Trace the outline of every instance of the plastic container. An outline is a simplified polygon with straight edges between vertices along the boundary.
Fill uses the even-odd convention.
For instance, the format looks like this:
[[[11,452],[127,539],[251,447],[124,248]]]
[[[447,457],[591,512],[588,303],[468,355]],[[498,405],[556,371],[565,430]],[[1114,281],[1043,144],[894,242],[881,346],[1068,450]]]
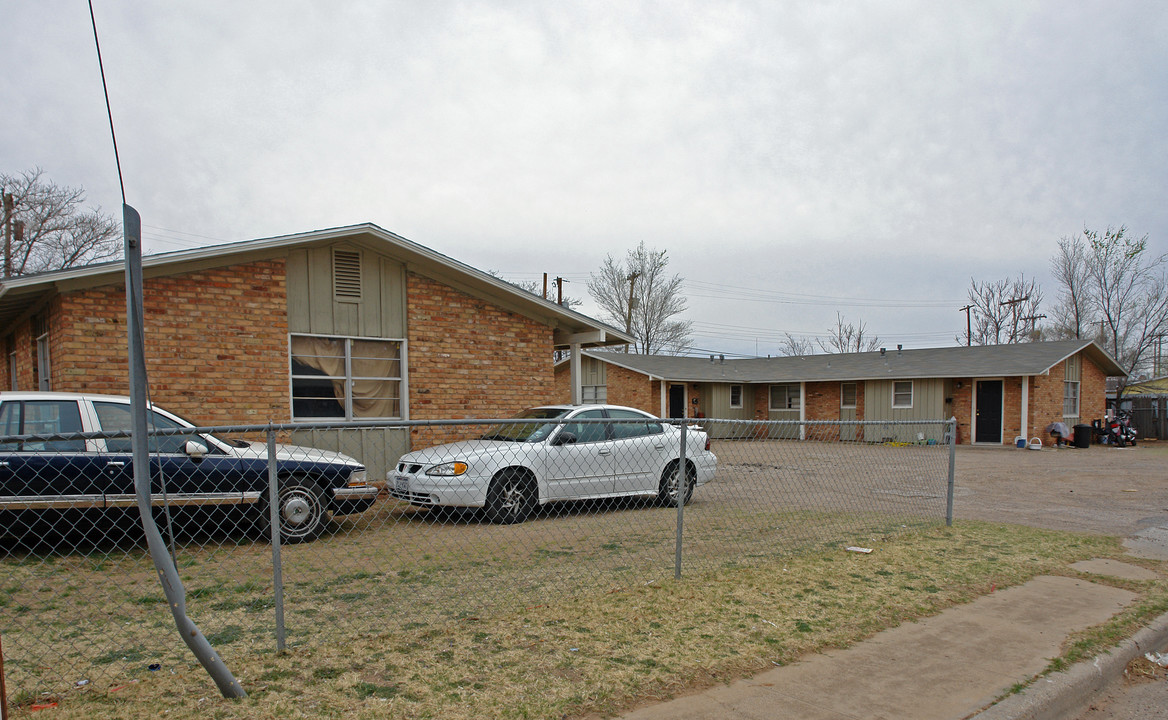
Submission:
[[[1093,435],[1093,427],[1088,424],[1079,424],[1074,426],[1074,444],[1076,448],[1086,448],[1090,447]]]

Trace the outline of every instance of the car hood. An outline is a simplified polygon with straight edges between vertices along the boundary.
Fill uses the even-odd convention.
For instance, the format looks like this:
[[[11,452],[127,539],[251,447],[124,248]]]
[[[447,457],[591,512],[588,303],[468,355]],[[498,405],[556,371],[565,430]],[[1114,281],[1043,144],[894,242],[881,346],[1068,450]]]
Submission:
[[[327,463],[334,464],[344,464],[362,467],[362,463],[351,457],[332,451],[301,446],[276,444],[276,459],[280,461]],[[233,443],[227,446],[228,452],[237,457],[252,459],[266,459],[268,456],[266,443],[245,441],[248,445],[236,447]]]
[[[457,460],[462,460],[489,455],[513,455],[524,454],[541,443],[531,443],[477,439],[445,444],[410,452],[400,458],[399,463],[429,465]]]

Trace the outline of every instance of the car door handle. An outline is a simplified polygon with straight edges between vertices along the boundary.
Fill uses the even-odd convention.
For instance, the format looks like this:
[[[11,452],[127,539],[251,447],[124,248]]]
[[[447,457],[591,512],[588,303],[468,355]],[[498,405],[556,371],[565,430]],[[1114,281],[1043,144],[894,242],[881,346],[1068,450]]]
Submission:
[[[607,449],[603,449],[598,451],[599,456],[600,455],[610,455],[611,451]]]
[[[653,447],[658,450],[662,450],[666,447],[665,446],[664,444],[657,444]]]

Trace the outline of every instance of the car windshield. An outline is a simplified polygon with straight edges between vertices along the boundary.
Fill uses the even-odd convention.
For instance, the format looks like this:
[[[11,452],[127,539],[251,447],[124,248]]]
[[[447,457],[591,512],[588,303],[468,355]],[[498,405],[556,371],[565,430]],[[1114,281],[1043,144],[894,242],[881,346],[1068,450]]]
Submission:
[[[539,442],[547,438],[559,422],[540,423],[536,422],[510,423],[510,422],[491,427],[490,431],[484,435],[481,439],[516,442]],[[558,420],[571,411],[569,408],[532,408],[517,415],[514,419],[519,420]]]

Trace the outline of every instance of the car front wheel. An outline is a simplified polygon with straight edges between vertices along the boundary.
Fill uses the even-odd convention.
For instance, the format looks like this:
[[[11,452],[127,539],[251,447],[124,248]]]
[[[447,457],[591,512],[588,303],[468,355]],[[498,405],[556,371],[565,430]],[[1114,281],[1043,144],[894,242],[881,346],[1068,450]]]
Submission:
[[[487,517],[494,523],[503,524],[522,523],[531,514],[538,503],[538,491],[533,479],[519,472],[509,471],[496,476],[489,487],[486,502]]]
[[[319,535],[327,521],[327,511],[321,489],[308,478],[300,477],[293,477],[286,480],[281,484],[277,499],[277,514],[282,542],[297,543],[313,539]],[[269,511],[265,503],[263,508],[264,516],[263,520],[264,526],[270,528]]]

